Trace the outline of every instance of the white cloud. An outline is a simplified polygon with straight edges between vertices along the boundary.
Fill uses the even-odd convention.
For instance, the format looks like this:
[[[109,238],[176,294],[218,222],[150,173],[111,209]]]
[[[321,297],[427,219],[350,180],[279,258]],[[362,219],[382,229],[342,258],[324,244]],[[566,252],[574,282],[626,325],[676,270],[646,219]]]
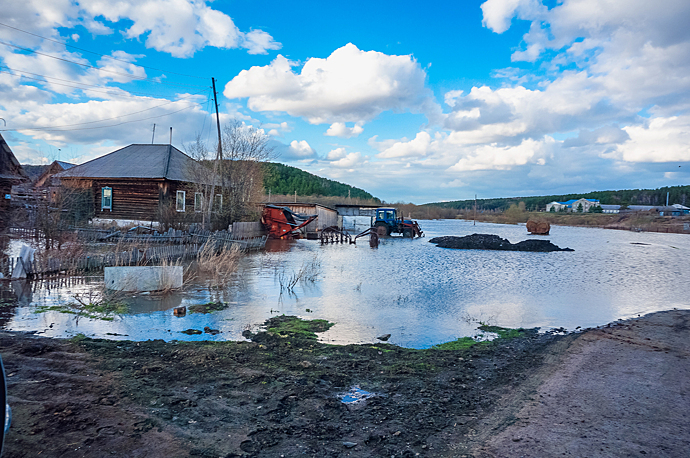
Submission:
[[[353,152],[349,153],[344,157],[331,163],[331,167],[350,169],[363,162],[364,158],[360,152]]]
[[[442,188],[459,188],[466,187],[467,183],[464,182],[460,179],[455,179],[449,182],[442,182],[439,186]]]
[[[690,116],[686,115],[682,117],[659,118],[651,119],[646,126],[630,126],[622,129],[630,136],[628,140],[618,146],[615,152],[608,155],[629,162],[661,162],[690,161]]]
[[[328,152],[327,157],[326,155],[326,160],[331,161],[333,161],[338,160],[344,158],[347,154],[345,148],[341,147],[339,147]]]
[[[315,152],[311,147],[306,140],[296,141],[298,140],[293,140],[290,144],[289,148],[293,156],[299,158],[306,158],[314,156]]]
[[[397,142],[389,146],[379,153],[376,157],[383,158],[396,158],[419,157],[426,156],[430,151],[432,143],[430,134],[426,132],[419,132],[414,139],[407,141],[403,141]]]
[[[268,54],[268,50],[278,50],[283,46],[274,40],[270,34],[260,30],[252,30],[244,35],[243,47],[247,49],[249,54]]]
[[[352,127],[347,127],[345,123],[337,122],[331,125],[325,134],[325,135],[329,136],[333,136],[343,138],[350,138],[359,136],[363,132],[363,128],[361,123],[357,123]]]
[[[229,16],[222,12],[211,8],[206,0],[119,0],[115,2],[108,0],[52,0],[48,2],[39,0],[30,0],[21,2],[11,2],[3,7],[3,21],[44,36],[60,38],[57,27],[73,27],[79,24],[83,25],[93,34],[113,34],[109,26],[100,21],[104,19],[113,23],[124,21],[130,26],[122,32],[127,39],[145,39],[146,46],[179,57],[191,57],[195,52],[208,46],[226,49],[237,48],[247,49],[249,54],[263,54],[281,47],[269,34],[261,30],[252,30],[246,33],[240,31]],[[0,38],[21,38],[26,45],[29,36],[6,29],[0,31]]]
[[[269,65],[242,71],[225,86],[224,95],[229,98],[248,98],[248,107],[255,111],[275,111],[305,118],[312,124],[347,122],[363,123],[372,119],[384,111],[437,113],[438,107],[433,101],[431,91],[425,87],[426,73],[411,55],[388,55],[374,51],[362,51],[352,44],[348,44],[336,50],[327,59],[309,58],[298,74],[291,69],[297,64],[280,55]]]
[[[549,155],[549,149],[555,142],[553,138],[546,136],[543,141],[537,141],[529,139],[524,140],[521,144],[513,147],[506,146],[502,147],[495,145],[484,145],[478,148],[472,153],[460,159],[456,164],[448,169],[452,171],[499,170],[503,170],[510,169],[515,166],[520,166],[530,163],[541,165],[545,164],[545,157]]]
[[[159,126],[157,140],[161,141],[164,136],[167,143],[167,127],[174,126],[174,143],[181,145],[176,139],[189,139],[194,137],[194,127],[200,125],[207,115],[193,99],[174,101],[144,97],[128,97],[121,100],[92,100],[81,103],[42,103],[38,100],[11,104],[3,103],[0,109],[0,116],[11,120],[7,127],[38,140],[57,145],[77,145],[100,144],[107,142],[117,142],[117,144],[140,143],[147,143],[151,141],[151,129],[154,122]],[[140,121],[141,119],[167,114],[155,121]],[[166,131],[162,132],[161,124],[165,126]]]
[[[531,19],[543,14],[546,9],[539,0],[488,0],[480,6],[483,13],[483,25],[495,32],[500,34],[507,30],[510,26],[511,20],[516,14],[522,19]]]

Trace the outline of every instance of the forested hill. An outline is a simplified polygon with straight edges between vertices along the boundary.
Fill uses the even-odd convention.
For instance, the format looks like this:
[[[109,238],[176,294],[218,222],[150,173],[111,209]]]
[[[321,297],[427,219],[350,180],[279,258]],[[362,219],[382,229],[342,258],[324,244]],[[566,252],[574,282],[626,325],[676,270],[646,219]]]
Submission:
[[[524,202],[527,210],[544,210],[547,203],[554,201],[566,201],[572,199],[586,198],[599,200],[601,204],[628,205],[665,205],[667,193],[669,193],[669,204],[679,204],[690,206],[690,186],[680,186],[666,187],[655,189],[639,189],[608,191],[599,191],[584,193],[543,196],[485,199],[477,199],[477,207],[486,210],[505,210],[512,204]],[[437,206],[446,208],[467,209],[473,208],[475,200],[462,200],[460,201],[443,202],[424,204],[431,206]]]
[[[265,191],[274,194],[281,194],[285,195],[297,193],[302,196],[329,196],[348,197],[348,191],[351,198],[370,199],[378,200],[369,193],[359,188],[335,181],[317,176],[297,168],[278,163],[265,163],[264,184]]]

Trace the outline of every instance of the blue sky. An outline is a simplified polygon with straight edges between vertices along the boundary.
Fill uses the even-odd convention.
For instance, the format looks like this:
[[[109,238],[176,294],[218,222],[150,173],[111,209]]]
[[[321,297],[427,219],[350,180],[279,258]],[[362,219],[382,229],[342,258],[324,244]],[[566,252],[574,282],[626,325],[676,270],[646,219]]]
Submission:
[[[684,22],[690,15],[690,3],[681,0],[647,1],[566,0],[542,2],[534,0],[447,1],[424,5],[417,2],[275,2],[179,0],[8,0],[0,16],[0,115],[8,124],[0,129],[22,163],[43,163],[58,159],[80,163],[132,143],[149,143],[154,122],[157,142],[167,142],[169,128],[173,126],[173,143],[182,149],[199,135],[213,147],[215,119],[209,97],[210,77],[216,77],[222,123],[235,119],[266,131],[276,149],[278,161],[366,189],[384,200],[420,203],[481,197],[518,196],[688,184],[690,171],[690,30]]]

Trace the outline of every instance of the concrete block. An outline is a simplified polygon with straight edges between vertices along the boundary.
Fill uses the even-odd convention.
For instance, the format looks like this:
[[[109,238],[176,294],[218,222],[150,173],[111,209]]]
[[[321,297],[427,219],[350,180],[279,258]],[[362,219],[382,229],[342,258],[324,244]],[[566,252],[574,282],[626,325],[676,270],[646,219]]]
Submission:
[[[183,283],[183,266],[127,266],[125,267],[106,267],[104,270],[105,284],[108,289],[131,292],[144,291],[157,291],[182,287]]]

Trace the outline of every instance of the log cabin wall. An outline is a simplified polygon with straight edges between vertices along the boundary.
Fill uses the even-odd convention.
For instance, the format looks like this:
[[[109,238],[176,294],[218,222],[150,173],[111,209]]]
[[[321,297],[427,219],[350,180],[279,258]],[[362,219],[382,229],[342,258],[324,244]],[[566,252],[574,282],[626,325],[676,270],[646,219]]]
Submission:
[[[63,183],[67,188],[78,189],[91,188],[93,192],[93,201],[94,217],[101,219],[133,220],[158,222],[171,227],[181,227],[186,224],[202,221],[203,214],[195,209],[195,193],[199,192],[199,186],[190,183],[161,179],[112,179],[95,178],[86,180],[63,179]],[[112,189],[112,209],[102,208],[102,190],[107,187]],[[185,191],[185,211],[177,211],[177,191]],[[207,194],[203,193],[204,199],[204,206],[208,205]],[[223,203],[227,203],[227,194],[223,192]],[[220,194],[217,189],[215,194]]]
[[[159,188],[163,180],[129,180],[99,179],[95,178],[92,183],[94,198],[94,214],[95,218],[133,220],[156,221],[159,211]],[[112,209],[102,209],[102,191],[104,187],[112,188]]]
[[[12,182],[8,180],[4,180],[0,179],[0,222],[4,220],[4,216],[7,215],[8,211],[10,207],[11,200],[6,198],[6,196],[11,194]]]

